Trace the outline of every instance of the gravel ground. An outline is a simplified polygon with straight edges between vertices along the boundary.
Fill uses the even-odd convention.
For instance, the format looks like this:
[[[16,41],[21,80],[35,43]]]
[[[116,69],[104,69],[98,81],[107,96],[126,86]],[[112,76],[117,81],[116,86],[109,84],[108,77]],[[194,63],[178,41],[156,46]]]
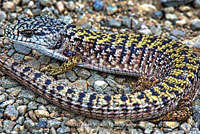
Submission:
[[[150,1],[146,0],[90,0],[86,1],[80,0],[77,1],[73,0],[69,1],[45,0],[34,1],[28,0],[15,0],[11,1],[0,1],[0,36],[2,36],[2,32],[5,25],[11,24],[15,20],[22,17],[46,15],[58,18],[68,23],[73,23],[82,27],[98,31],[118,33],[128,33],[132,32],[153,35],[159,35],[168,37],[183,42],[193,49],[199,56],[200,38],[200,0],[176,0],[160,0],[164,3],[161,3],[157,0]],[[186,122],[172,122],[166,121],[155,124],[147,121],[133,122],[130,120],[98,120],[87,118],[83,116],[67,112],[51,104],[47,101],[33,92],[27,87],[22,86],[18,83],[0,72],[0,133],[25,134],[32,134],[49,133],[53,134],[74,133],[97,133],[101,134],[108,133],[118,133],[122,134],[127,133],[149,133],[158,134],[162,133],[179,134],[200,134],[200,92],[196,97],[193,108],[193,114]],[[71,70],[57,76],[58,81],[68,82],[82,90],[86,90],[84,85],[87,85],[87,92],[95,91],[99,93],[104,93],[113,94],[117,92],[122,93],[129,93],[134,85],[135,79],[130,77],[113,75],[85,69],[83,68],[75,67]],[[49,64],[55,66],[59,66],[60,62],[43,55],[35,51],[9,42],[0,40],[0,49],[5,51],[8,55],[37,69],[40,69]],[[117,90],[112,90],[114,88]]]

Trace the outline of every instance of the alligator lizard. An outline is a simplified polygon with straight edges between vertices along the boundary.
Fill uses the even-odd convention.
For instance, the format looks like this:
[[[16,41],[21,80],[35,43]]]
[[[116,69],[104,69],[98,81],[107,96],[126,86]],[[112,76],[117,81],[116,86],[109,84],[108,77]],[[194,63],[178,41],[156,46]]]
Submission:
[[[45,97],[50,101],[67,110],[82,114],[89,117],[96,118],[120,118],[131,119],[134,121],[151,119],[160,117],[175,110],[181,101],[189,97],[191,102],[194,99],[199,89],[198,79],[199,71],[199,62],[194,53],[186,45],[174,40],[161,37],[136,34],[132,33],[128,34],[119,34],[95,32],[87,29],[81,28],[72,24],[67,24],[57,19],[45,17],[33,17],[29,18],[22,18],[15,23],[6,27],[4,31],[4,37],[14,42],[36,50],[51,57],[64,61],[63,66],[61,66],[59,71],[65,71],[76,65],[88,68],[111,73],[127,75],[131,76],[136,75],[151,75],[162,78],[162,81],[150,88],[131,94],[117,94],[113,95],[105,94],[89,93],[68,87],[68,84],[59,84],[55,79],[29,67],[27,67],[10,59],[8,60],[3,56],[0,57],[0,66],[1,70],[17,79],[22,83],[30,87],[35,91]],[[171,118],[178,119],[172,116]]]

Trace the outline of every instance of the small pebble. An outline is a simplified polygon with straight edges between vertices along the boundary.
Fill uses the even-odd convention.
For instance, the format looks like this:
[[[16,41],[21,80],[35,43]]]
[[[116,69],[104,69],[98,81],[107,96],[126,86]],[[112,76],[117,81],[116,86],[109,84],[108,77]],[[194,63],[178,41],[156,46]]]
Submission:
[[[174,14],[167,13],[166,16],[165,14],[166,19],[173,21],[178,19],[176,15]]]
[[[153,18],[156,19],[161,19],[163,17],[163,13],[160,11],[155,11],[152,15]]]
[[[16,122],[9,120],[4,120],[3,123],[3,129],[4,129],[6,133],[11,133],[12,130],[16,123]]]
[[[5,21],[6,17],[6,13],[4,11],[0,10],[0,19],[1,17],[0,22],[1,22]]]
[[[185,12],[190,11],[192,9],[188,6],[180,6],[179,9],[180,11]]]
[[[163,123],[163,127],[173,129],[177,128],[180,124],[179,122],[171,121],[164,121]]]
[[[16,51],[25,55],[28,55],[31,51],[31,49],[21,45],[14,43],[14,45],[13,45]]]
[[[70,70],[69,69],[66,73],[66,77],[71,81],[73,82],[77,80],[78,78],[75,73],[74,71]]]
[[[105,4],[101,1],[103,0],[95,0],[93,4],[93,7],[95,11],[101,11],[103,9],[104,5]]]
[[[167,13],[174,13],[175,9],[174,7],[166,7],[168,8],[164,8],[164,12]]]
[[[60,134],[70,133],[70,128],[66,126],[65,127],[61,127],[57,129],[57,133]]]
[[[184,130],[185,133],[188,133],[190,130],[192,126],[188,123],[183,123],[182,125],[181,123],[180,129]]]
[[[41,121],[39,120],[38,124],[40,128],[46,128],[47,123],[45,121]]]
[[[105,21],[105,25],[109,27],[120,27],[121,26],[121,22],[117,20],[113,19],[106,19]]]
[[[24,115],[27,109],[27,106],[25,105],[20,105],[22,106],[18,106],[17,109],[18,110],[20,115]]]
[[[0,103],[4,102],[7,98],[8,97],[4,94],[3,94],[1,95],[0,96]]]
[[[74,11],[76,7],[76,6],[73,1],[70,1],[65,3],[66,8],[70,11]]]
[[[18,61],[23,61],[24,57],[24,55],[16,53],[13,55],[13,58]]]
[[[13,12],[15,10],[15,6],[13,2],[9,1],[7,1],[5,2],[4,0],[3,4],[3,8],[4,10]]]
[[[185,32],[183,32],[179,30],[173,30],[172,29],[171,34],[175,36],[180,36],[184,37],[186,35]]]
[[[4,115],[5,118],[9,118],[11,120],[16,120],[17,119],[19,114],[15,107],[12,105],[8,105],[5,110]]]
[[[65,123],[67,126],[74,127],[78,126],[77,121],[75,119],[71,119],[65,122],[67,123]]]
[[[106,10],[107,10],[107,14],[110,15],[111,15],[117,12],[117,7],[115,6],[111,6],[109,5]]]
[[[200,8],[200,0],[194,0],[193,4],[195,8],[198,8],[196,9]]]
[[[34,110],[29,111],[28,114],[29,116],[33,121],[38,122],[38,120],[34,112],[33,111]]]
[[[49,112],[44,110],[35,110],[34,112],[35,114],[38,118],[49,117]]]
[[[29,100],[34,100],[35,98],[35,94],[30,90],[23,90],[19,93],[18,98],[25,98]]]
[[[198,21],[194,21],[192,22],[190,27],[191,27],[192,30],[200,30],[200,20]]]

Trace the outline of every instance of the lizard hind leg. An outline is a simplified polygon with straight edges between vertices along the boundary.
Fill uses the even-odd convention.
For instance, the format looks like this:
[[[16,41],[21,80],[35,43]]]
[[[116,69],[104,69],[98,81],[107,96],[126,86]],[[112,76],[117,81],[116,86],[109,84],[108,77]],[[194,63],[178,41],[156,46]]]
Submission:
[[[51,75],[55,75],[63,73],[68,71],[69,70],[70,70],[75,66],[82,61],[79,55],[74,55],[76,56],[73,56],[70,58],[69,59],[67,62],[63,62],[61,66],[57,67],[53,66],[55,67],[49,65],[45,67],[44,67],[40,70],[44,72],[45,70],[47,73],[47,74]]]
[[[191,115],[192,113],[191,109],[192,105],[192,100],[190,96],[185,96],[185,97],[181,99],[178,103],[177,108],[175,110],[168,113],[158,118],[150,120],[150,121],[155,123],[161,121],[184,121],[188,119]]]

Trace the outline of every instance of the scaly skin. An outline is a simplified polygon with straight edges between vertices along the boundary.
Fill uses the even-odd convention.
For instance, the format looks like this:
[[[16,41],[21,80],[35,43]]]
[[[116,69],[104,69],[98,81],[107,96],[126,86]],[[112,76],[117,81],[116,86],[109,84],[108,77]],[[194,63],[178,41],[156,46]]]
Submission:
[[[79,91],[71,88],[66,85],[59,85],[54,79],[28,67],[24,67],[21,65],[13,66],[14,61],[4,62],[4,58],[0,57],[2,63],[0,64],[1,68],[9,67],[14,75],[25,81],[29,80],[28,84],[32,85],[33,90],[45,96],[55,103],[68,110],[83,114],[89,117],[98,118],[122,118],[131,119],[134,121],[152,119],[160,117],[176,109],[177,106],[180,100],[184,100],[190,96],[190,101],[194,99],[199,88],[198,80],[199,64],[195,54],[185,45],[174,40],[162,37],[134,34],[116,34],[96,32],[81,28],[74,25],[67,25],[63,22],[55,19],[44,17],[36,17],[32,18],[23,18],[15,23],[6,27],[4,31],[4,37],[12,41],[36,50],[44,54],[63,61],[67,63],[67,67],[61,69],[68,69],[76,65],[101,71],[119,74],[130,75],[153,75],[157,77],[161,77],[162,81],[153,87],[148,89],[130,94],[125,94],[105,95],[94,93],[88,93]],[[20,71],[22,76],[17,76]]]

